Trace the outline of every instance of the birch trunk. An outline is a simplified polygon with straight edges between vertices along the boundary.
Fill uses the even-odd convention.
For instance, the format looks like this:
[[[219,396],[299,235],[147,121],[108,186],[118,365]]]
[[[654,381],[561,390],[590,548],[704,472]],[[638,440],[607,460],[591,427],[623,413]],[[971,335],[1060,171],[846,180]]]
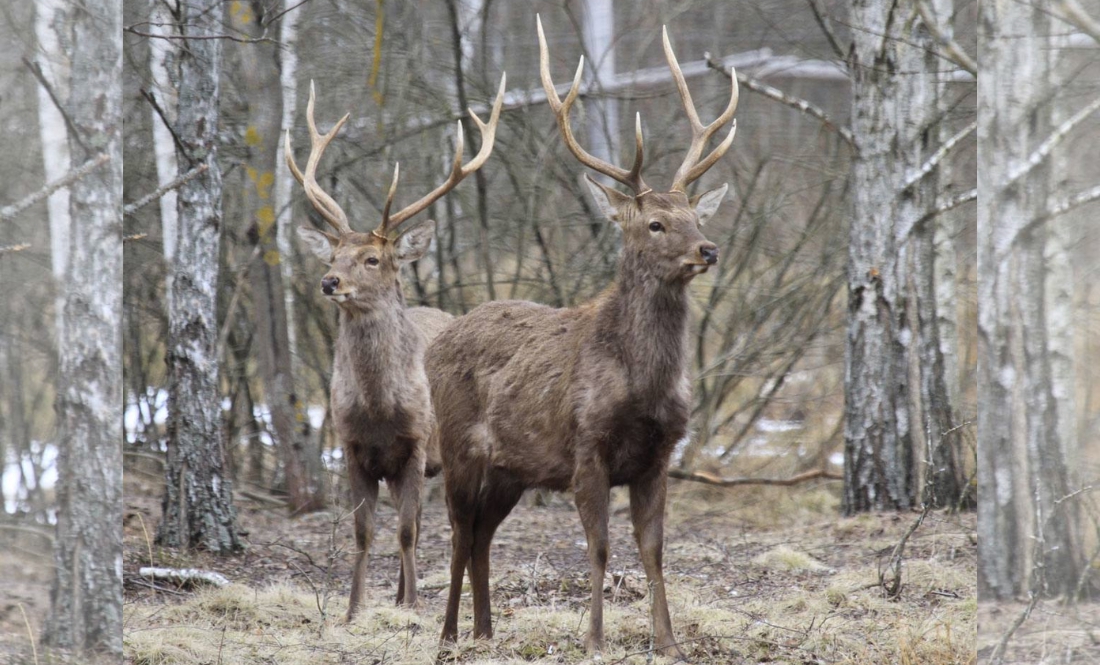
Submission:
[[[979,272],[978,363],[979,417],[979,594],[1000,599],[1016,597],[1026,590],[1054,596],[1074,589],[1082,564],[1074,501],[1063,501],[1073,487],[1065,446],[1060,437],[1061,422],[1072,423],[1072,402],[1060,401],[1055,389],[1059,344],[1050,340],[1051,319],[1058,321],[1063,303],[1048,303],[1048,294],[1064,298],[1065,285],[1050,281],[1044,252],[1048,247],[1048,228],[1028,224],[1047,210],[1052,173],[1049,161],[1018,175],[1031,153],[1051,132],[1052,58],[1051,26],[1047,13],[1041,8],[1010,3],[984,3],[979,12],[979,42],[984,70],[979,80],[978,117]]]
[[[70,218],[80,220],[79,231],[69,238],[64,285],[64,311],[59,332],[59,367],[56,402],[58,426],[58,498],[57,531],[54,543],[55,576],[51,588],[51,605],[43,636],[46,643],[82,652],[97,652],[120,658],[122,653],[122,514],[122,380],[121,371],[122,253],[122,160],[121,147],[122,105],[121,0],[89,4],[70,14],[65,34],[71,47],[72,87],[65,106],[81,142],[109,155],[109,161],[72,185],[70,192]],[[72,152],[83,155],[77,136],[70,136]]]
[[[58,32],[69,25],[63,0],[36,0],[34,25],[37,44],[37,62],[43,75],[60,99],[65,97],[69,83]],[[63,117],[45,88],[39,85],[37,89],[39,129],[42,146],[45,182],[52,182],[64,176],[71,168],[68,131]],[[58,332],[64,328],[64,282],[67,272],[71,220],[70,215],[70,193],[68,188],[61,188],[47,198],[50,234],[52,271],[56,286],[55,301],[55,314]]]
[[[221,173],[217,160],[219,80],[222,40],[202,38],[221,34],[224,29],[224,4],[219,0],[186,0],[181,3],[182,33],[189,38],[180,50],[180,80],[177,130],[188,160],[209,165],[209,170],[180,187],[178,199],[179,230],[173,271],[173,300],[169,313],[168,370],[168,449],[163,515],[157,534],[158,543],[173,547],[197,547],[221,554],[240,549],[231,499],[231,482],[226,473],[225,453],[220,428],[221,419],[216,351],[217,323],[216,294],[221,223]]]
[[[286,262],[278,244],[277,217],[272,194],[280,151],[279,132],[283,121],[281,83],[276,48],[270,44],[242,44],[237,50],[247,103],[247,122],[245,140],[248,150],[245,167],[246,177],[243,195],[244,213],[250,221],[248,238],[261,248],[251,272],[255,320],[255,346],[259,355],[259,369],[264,388],[264,399],[271,415],[275,441],[281,460],[291,511],[297,513],[313,510],[324,504],[318,464],[307,465],[306,457],[320,452],[308,450],[306,433],[301,426],[308,423],[294,388],[282,264]],[[263,31],[260,3],[235,3],[230,9],[232,24],[243,34],[260,37]]]
[[[177,101],[170,74],[178,52],[173,39],[149,39],[150,72],[161,107],[169,117],[169,121],[174,121]],[[177,177],[179,172],[173,139],[170,130],[155,109],[150,108],[156,171],[158,187],[163,187]],[[162,229],[164,258],[168,269],[166,273],[166,302],[171,310],[172,294],[171,268],[175,258],[175,250],[178,239],[178,193],[171,189],[158,200]],[[162,0],[151,0],[149,9],[150,21],[149,32],[156,35],[170,36],[172,17]]]
[[[902,28],[889,3],[879,0],[858,0],[853,4],[852,21],[862,29],[854,30],[849,67],[853,82],[852,128],[862,153],[852,166],[853,190],[849,243],[848,286],[849,292],[845,382],[845,512],[911,508],[915,499],[910,409],[909,360],[914,337],[906,304],[907,222],[922,202],[906,200],[904,207],[899,205],[899,193],[910,169],[920,161],[919,130],[925,126],[920,118],[907,115],[921,113],[928,101],[919,67],[914,67],[914,48],[902,42]]]

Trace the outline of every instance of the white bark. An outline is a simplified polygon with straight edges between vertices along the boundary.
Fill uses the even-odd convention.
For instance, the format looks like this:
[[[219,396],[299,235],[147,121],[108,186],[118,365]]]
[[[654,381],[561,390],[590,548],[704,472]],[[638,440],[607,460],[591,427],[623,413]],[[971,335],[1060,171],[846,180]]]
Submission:
[[[58,519],[54,549],[55,577],[51,590],[51,608],[43,638],[49,643],[81,652],[96,651],[122,657],[122,537],[118,526],[122,519],[122,378],[121,374],[122,252],[121,224],[122,206],[122,52],[121,47],[122,1],[90,3],[71,13],[63,30],[71,49],[72,87],[64,103],[78,136],[70,136],[70,150],[79,155],[83,144],[104,152],[109,160],[74,183],[70,191],[70,218],[79,221],[76,233],[71,234],[64,278],[64,317],[59,332],[59,365],[56,405],[58,421]]]
[[[64,0],[35,0],[35,36],[38,44],[37,61],[45,78],[59,98],[66,98],[69,84],[68,63],[59,43],[58,32],[68,26],[64,10],[67,4]],[[63,117],[46,89],[39,85],[37,89],[39,129],[46,182],[52,182],[66,174],[71,168],[68,131]],[[59,332],[64,327],[64,282],[67,271],[71,221],[69,207],[69,188],[62,188],[50,195],[46,203],[49,217],[52,273],[56,283],[55,314]]]
[[[584,51],[590,56],[585,74],[588,84],[598,90],[615,78],[616,70],[614,39],[614,0],[587,0],[581,3],[583,10],[582,24]],[[620,162],[619,150],[618,103],[612,96],[587,101],[586,115],[590,119],[585,123],[588,136],[588,150],[597,157],[616,164]]]
[[[294,377],[300,377],[300,362],[296,336],[293,262],[289,258],[294,256],[291,238],[291,227],[293,220],[291,201],[296,183],[280,150],[276,163],[276,180],[274,188],[275,209],[277,217],[276,228],[276,242],[278,250],[283,259],[280,264],[284,287],[284,305],[286,314],[288,347],[291,358],[291,372]],[[283,45],[281,52],[280,82],[282,93],[281,135],[294,129],[295,111],[297,107],[297,26],[300,10],[288,11],[281,19],[280,41]],[[295,0],[284,0],[284,11],[295,4]]]
[[[149,66],[158,101],[170,120],[174,122],[176,105],[176,93],[170,77],[170,69],[177,50],[174,39],[149,39],[150,55]],[[174,142],[170,131],[156,110],[150,108],[153,137],[153,143],[158,187],[162,187],[173,181],[179,174]],[[159,202],[163,241],[163,250],[166,263],[170,267],[174,259],[178,231],[177,192],[172,189],[159,198]],[[173,32],[170,26],[172,18],[162,0],[150,0],[150,23],[149,32],[156,35],[169,35]],[[170,309],[172,296],[171,270],[168,270],[166,280],[166,300]]]

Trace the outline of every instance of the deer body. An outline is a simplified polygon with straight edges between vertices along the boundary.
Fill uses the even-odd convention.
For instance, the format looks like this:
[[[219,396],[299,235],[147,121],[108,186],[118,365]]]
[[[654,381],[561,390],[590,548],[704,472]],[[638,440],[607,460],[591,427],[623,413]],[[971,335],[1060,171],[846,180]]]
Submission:
[[[360,606],[368,556],[374,535],[374,517],[380,481],[385,481],[397,507],[400,556],[397,603],[417,607],[415,551],[419,536],[422,491],[425,474],[434,475],[440,468],[434,434],[435,424],[423,362],[426,345],[452,320],[449,314],[428,308],[407,308],[400,281],[400,265],[419,259],[428,250],[435,228],[431,223],[400,228],[402,223],[428,206],[485,163],[492,149],[504,93],[503,76],[488,124],[472,115],[482,134],[481,150],[470,163],[462,165],[463,143],[461,124],[456,137],[456,154],[449,177],[441,186],[395,214],[389,214],[400,173],[396,167],[379,226],[367,234],[353,230],[344,211],[316,182],[316,170],[322,154],[349,116],[345,115],[326,135],[317,130],[313,114],[315,98],[312,84],[307,111],[312,148],[303,174],[293,160],[288,131],[285,148],[288,166],[321,217],[333,227],[335,235],[310,227],[300,227],[297,234],[329,269],[321,281],[322,293],[339,306],[339,331],[336,344],[330,400],[335,432],[341,443],[350,486],[356,550],[347,618],[350,622]]]
[[[732,143],[734,131],[704,159],[701,155],[713,133],[733,117],[737,101],[736,77],[727,109],[711,125],[701,125],[666,34],[663,39],[664,50],[692,126],[693,140],[668,192],[655,192],[642,180],[643,146],[640,117],[636,123],[635,165],[628,171],[592,156],[576,143],[567,115],[579,92],[584,59],[563,102],[550,78],[548,49],[539,21],[540,68],[543,86],[565,143],[581,163],[632,188],[631,196],[588,179],[593,197],[604,215],[623,231],[623,252],[614,284],[592,301],[577,308],[555,309],[527,302],[508,301],[484,304],[454,322],[429,346],[425,361],[438,428],[452,536],[451,582],[442,633],[443,643],[457,640],[458,609],[464,572],[469,569],[473,597],[475,637],[492,637],[489,595],[489,548],[496,529],[529,487],[572,491],[587,539],[592,597],[586,647],[590,653],[603,649],[603,584],[608,558],[608,505],[611,486],[628,485],[635,536],[651,591],[655,647],[664,654],[683,658],[672,632],[662,571],[663,527],[668,462],[674,446],[687,430],[691,393],[686,371],[687,284],[718,260],[718,247],[703,237],[700,228],[716,211],[726,191],[724,186],[689,199],[685,188],[713,165]]]

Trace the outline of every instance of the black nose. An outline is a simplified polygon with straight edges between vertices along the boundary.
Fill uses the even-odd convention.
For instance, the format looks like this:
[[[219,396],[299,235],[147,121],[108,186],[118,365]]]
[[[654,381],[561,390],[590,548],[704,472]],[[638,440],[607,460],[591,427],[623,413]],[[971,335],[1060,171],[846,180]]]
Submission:
[[[339,282],[339,277],[330,277],[326,276],[321,281],[321,287],[324,294],[328,295],[332,295]]]
[[[706,264],[713,265],[718,261],[718,247],[712,243],[704,245],[700,246],[699,251]]]

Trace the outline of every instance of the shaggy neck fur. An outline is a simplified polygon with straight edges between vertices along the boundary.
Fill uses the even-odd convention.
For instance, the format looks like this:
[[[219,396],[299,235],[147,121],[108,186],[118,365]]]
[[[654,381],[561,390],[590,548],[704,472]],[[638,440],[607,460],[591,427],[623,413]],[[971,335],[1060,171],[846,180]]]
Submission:
[[[631,374],[631,384],[638,396],[651,403],[679,387],[684,367],[686,326],[688,314],[687,282],[679,281],[670,283],[654,274],[638,253],[625,253],[619,265],[617,278],[600,309],[598,331],[600,338],[614,340],[614,345]]]
[[[391,403],[399,383],[407,378],[409,361],[416,356],[421,338],[413,323],[409,319],[402,303],[392,303],[382,308],[361,312],[352,312],[342,309],[340,313],[339,335],[336,347],[336,367],[349,367],[348,377],[357,383],[359,396],[364,402],[382,405]]]

